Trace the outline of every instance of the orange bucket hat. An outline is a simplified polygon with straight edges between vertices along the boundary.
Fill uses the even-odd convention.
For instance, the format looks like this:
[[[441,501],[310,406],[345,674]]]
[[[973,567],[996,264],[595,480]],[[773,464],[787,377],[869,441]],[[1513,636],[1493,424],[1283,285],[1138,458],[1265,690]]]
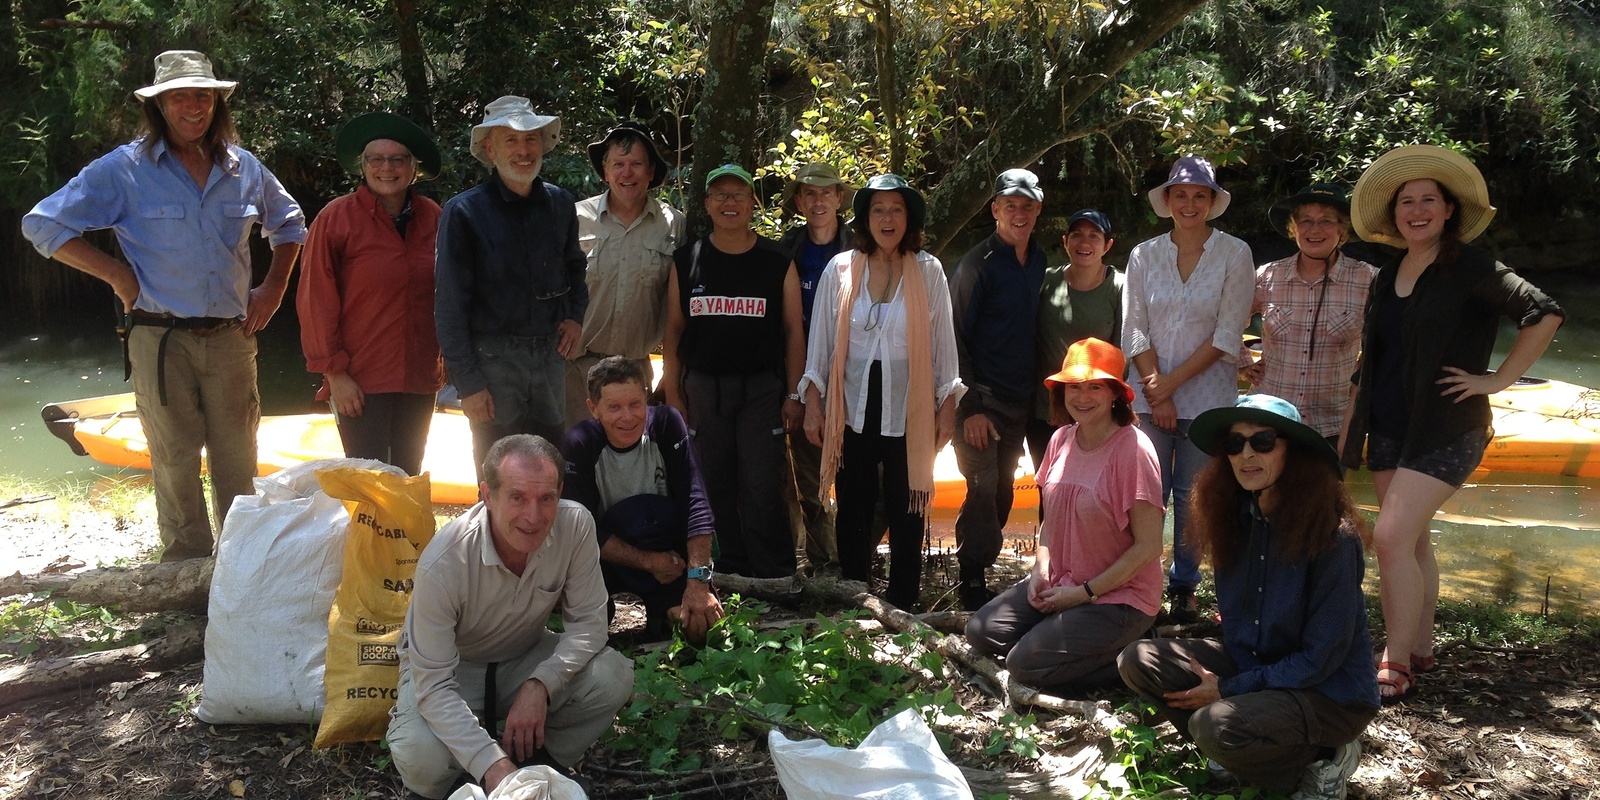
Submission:
[[[1076,383],[1098,380],[1110,381],[1120,388],[1123,401],[1132,402],[1134,394],[1132,389],[1123,379],[1126,369],[1126,359],[1119,347],[1093,337],[1078,341],[1069,346],[1059,372],[1046,378],[1045,385]]]

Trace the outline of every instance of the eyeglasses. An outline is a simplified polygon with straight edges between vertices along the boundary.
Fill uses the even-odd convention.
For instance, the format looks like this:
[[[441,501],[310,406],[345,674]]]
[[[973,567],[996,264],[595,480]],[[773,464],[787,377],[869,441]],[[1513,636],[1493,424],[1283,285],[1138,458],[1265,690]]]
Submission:
[[[409,167],[415,158],[411,154],[404,154],[387,156],[372,154],[362,156],[363,163],[368,167],[375,169],[387,164],[391,167],[398,169]]]
[[[1254,452],[1260,454],[1272,453],[1276,448],[1280,437],[1278,432],[1274,429],[1266,429],[1257,432],[1248,437],[1238,433],[1229,433],[1223,444],[1224,451],[1230,456],[1241,455],[1247,443]]]
[[[753,194],[746,192],[738,192],[736,193],[722,192],[711,193],[710,198],[716,203],[723,203],[731,201],[745,202],[751,199]]]

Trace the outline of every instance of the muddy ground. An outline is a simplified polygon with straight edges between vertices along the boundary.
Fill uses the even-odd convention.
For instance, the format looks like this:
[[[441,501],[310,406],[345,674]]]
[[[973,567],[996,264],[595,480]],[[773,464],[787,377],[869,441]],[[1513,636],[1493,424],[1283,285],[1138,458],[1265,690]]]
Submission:
[[[0,798],[320,798],[344,800],[406,796],[378,743],[314,750],[311,725],[208,726],[188,713],[201,689],[201,666],[196,665],[0,709]],[[1364,753],[1349,794],[1356,798],[1600,798],[1600,640],[1572,633],[1550,645],[1533,648],[1511,643],[1453,642],[1440,652],[1441,671],[1425,677],[1414,700],[1383,710],[1362,738]],[[45,500],[0,508],[0,572],[36,572],[58,563],[96,565],[138,560],[154,545],[153,509],[136,504],[88,513],[83,504]],[[712,771],[684,797],[781,797],[761,749],[734,745],[709,754]],[[629,754],[600,746],[579,767],[598,797],[644,797],[665,786],[660,779],[643,775]],[[105,628],[99,623],[71,628],[55,639],[0,630],[0,667],[80,649]],[[642,615],[625,606],[614,632],[625,647],[642,627]],[[993,771],[1017,766],[989,758],[969,747],[955,753],[956,762]],[[925,601],[940,596],[948,576],[937,565],[929,577]],[[1047,741],[1061,756],[1081,745],[1082,736],[1067,734]],[[965,705],[994,704],[968,687],[958,694]],[[159,624],[157,617],[117,621],[122,627]],[[23,655],[27,641],[42,642],[40,650]],[[1203,789],[1171,796],[1202,796]],[[1113,707],[1127,698],[1110,696]]]

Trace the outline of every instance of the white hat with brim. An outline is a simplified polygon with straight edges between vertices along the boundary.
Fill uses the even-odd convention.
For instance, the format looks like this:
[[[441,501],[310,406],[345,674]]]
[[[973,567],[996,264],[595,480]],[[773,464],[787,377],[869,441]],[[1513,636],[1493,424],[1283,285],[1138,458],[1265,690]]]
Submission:
[[[487,155],[483,143],[490,130],[497,127],[504,127],[519,131],[540,131],[542,135],[543,154],[548,155],[560,141],[560,117],[535,114],[529,99],[517,96],[503,96],[486,105],[484,121],[472,128],[470,149],[473,156],[486,166],[493,166],[493,162]]]
[[[1156,215],[1162,218],[1171,218],[1172,214],[1166,200],[1166,191],[1171,186],[1181,184],[1204,186],[1214,191],[1214,198],[1207,216],[1208,221],[1223,214],[1231,203],[1231,194],[1216,182],[1214,168],[1206,159],[1196,156],[1185,156],[1174,162],[1167,181],[1149,191],[1147,196]]]
[[[151,85],[135,90],[134,95],[141,100],[151,99],[166,91],[183,88],[201,88],[218,90],[222,98],[229,98],[237,86],[237,82],[220,80],[215,77],[212,63],[206,55],[197,51],[187,50],[170,50],[155,56],[155,82]]]
[[[1355,185],[1351,200],[1351,216],[1353,229],[1363,240],[1404,248],[1408,246],[1394,223],[1392,204],[1395,195],[1406,182],[1418,179],[1432,179],[1447,189],[1458,200],[1455,212],[1459,219],[1459,240],[1467,243],[1482,234],[1498,210],[1490,204],[1486,183],[1481,173],[1469,159],[1457,152],[1433,145],[1408,145],[1395,148],[1376,159],[1363,173]]]

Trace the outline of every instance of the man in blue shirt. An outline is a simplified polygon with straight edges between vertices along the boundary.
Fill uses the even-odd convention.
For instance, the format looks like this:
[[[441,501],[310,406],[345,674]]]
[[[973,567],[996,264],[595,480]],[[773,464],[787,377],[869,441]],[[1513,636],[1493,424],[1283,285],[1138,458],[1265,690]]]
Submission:
[[[481,466],[491,444],[505,436],[528,432],[558,443],[564,437],[565,360],[578,346],[589,295],[585,282],[586,258],[580,246],[575,200],[569,192],[538,177],[543,158],[560,140],[560,118],[535,114],[527,97],[503,96],[486,106],[484,122],[472,129],[471,153],[493,172],[486,181],[452,198],[443,206],[438,229],[435,302],[437,335],[446,366],[473,432],[474,463]]]
[[[780,240],[780,248],[789,254],[799,272],[803,320],[808,338],[812,309],[818,281],[831,259],[847,248],[847,230],[840,209],[854,195],[833,166],[815,161],[802,167],[784,189],[784,205],[791,203],[806,222],[790,229]],[[791,509],[798,507],[805,524],[804,548],[810,574],[838,572],[838,555],[832,511],[818,499],[821,448],[811,444],[803,432],[797,431],[788,435],[790,462],[794,476],[794,493],[788,498]]]
[[[156,82],[133,93],[143,104],[144,136],[94,161],[58,191],[41,201],[23,220],[23,232],[41,253],[108,282],[133,324],[124,343],[140,418],[150,449],[164,562],[208,556],[213,550],[213,519],[207,516],[200,474],[203,447],[212,481],[212,507],[217,527],[237,494],[252,494],[257,464],[255,436],[260,414],[254,334],[266,326],[279,306],[307,230],[300,207],[253,154],[239,147],[227,103],[237,83],[216,79],[209,58],[196,51],[166,51],[155,58]],[[272,262],[264,281],[253,289],[248,235],[258,222],[272,246]],[[106,229],[116,233],[126,264],[81,238],[86,231]]]
[[[998,175],[990,209],[996,221],[996,232],[962,256],[949,282],[961,380],[970,388],[958,407],[959,432],[953,441],[959,467],[966,480],[966,494],[955,524],[960,585],[958,593],[964,608],[975,612],[996,595],[985,585],[985,573],[1001,551],[1002,534],[1012,503],[1014,474],[1025,443],[1025,433],[1035,387],[1036,312],[1046,268],[1045,253],[1031,237],[1042,208],[1043,194],[1035,174],[1025,169],[1010,169]]]

